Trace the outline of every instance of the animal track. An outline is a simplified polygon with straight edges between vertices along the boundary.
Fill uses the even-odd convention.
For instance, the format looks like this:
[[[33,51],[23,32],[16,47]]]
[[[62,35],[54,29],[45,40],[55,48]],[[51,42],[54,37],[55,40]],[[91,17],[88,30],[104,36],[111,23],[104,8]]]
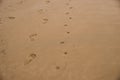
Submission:
[[[69,54],[67,53],[69,52],[64,52],[65,55]]]
[[[70,32],[65,32],[68,34],[70,34]]]
[[[64,44],[66,42],[62,41],[61,40],[60,44]]]
[[[58,80],[58,79],[62,80],[62,78],[64,74],[67,70],[67,65],[65,64],[58,65],[54,64],[52,65],[47,65],[49,66],[45,69],[44,70],[40,77],[41,77],[41,80]]]
[[[56,69],[59,70],[60,68],[60,66],[56,66]]]

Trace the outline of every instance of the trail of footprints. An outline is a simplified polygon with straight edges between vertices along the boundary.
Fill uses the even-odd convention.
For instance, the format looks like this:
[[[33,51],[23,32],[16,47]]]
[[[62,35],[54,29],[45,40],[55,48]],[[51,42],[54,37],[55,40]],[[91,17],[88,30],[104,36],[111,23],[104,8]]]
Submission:
[[[0,42],[0,57],[2,55],[6,55],[7,53],[6,48],[7,50],[7,43],[6,45],[7,42],[3,39],[1,39]]]
[[[68,23],[74,18],[72,16],[70,16],[71,15],[71,11],[74,8],[70,5],[71,0],[68,0],[69,2],[65,4],[67,7],[68,10],[67,10],[67,12],[65,12],[66,18],[69,21],[65,23],[65,24],[63,24],[63,27],[70,27]],[[33,52],[28,55],[27,56],[24,62],[24,65],[28,65],[34,61],[38,56],[35,52]],[[60,71],[61,70],[62,73],[59,74],[63,74],[64,70],[62,71],[61,69],[62,69],[62,67],[64,67],[64,66],[59,66],[59,65],[57,65],[53,68],[56,69],[57,71],[53,71],[53,72],[56,72],[56,73],[54,73],[54,75],[52,75],[52,71],[53,69],[50,68],[49,67],[45,71],[48,75],[51,75],[50,77],[52,76],[52,77],[56,77],[54,75],[57,75],[57,74],[56,74],[57,73],[57,71]],[[38,38],[38,34],[37,33],[34,33],[28,36],[30,41],[32,41],[32,42],[35,41]],[[49,20],[48,18],[42,18],[42,24],[47,24]],[[38,12],[41,14],[44,14],[47,11],[43,9],[40,9]],[[2,50],[0,49],[0,54],[3,54],[6,55],[6,49],[3,49]],[[9,17],[7,17],[9,20],[13,20],[17,18],[15,16],[9,16]],[[60,45],[65,45],[65,41],[61,41],[59,42]],[[46,4],[50,4],[51,2],[50,0],[45,0],[45,2]],[[64,55],[68,55],[69,53],[68,51],[65,51],[63,52]],[[23,4],[24,3],[24,0],[22,0],[19,2],[19,4]],[[0,24],[2,24],[3,23],[2,18],[0,18]],[[70,31],[67,31],[65,32],[66,34],[70,34],[71,32]],[[3,80],[0,73],[0,80]],[[3,40],[1,40],[0,45],[2,43],[3,44]],[[42,75],[45,76],[44,78],[46,78],[46,74]],[[2,2],[2,0],[0,0],[0,4]],[[120,78],[117,79],[117,80],[120,80]],[[50,73],[48,71],[51,71]],[[2,47],[0,46],[0,47]],[[58,75],[60,77],[60,76]]]
[[[70,5],[71,0],[68,1],[70,2],[66,3],[66,5],[68,9],[66,13],[65,11],[66,18],[67,16],[68,22],[68,23],[65,23],[64,26],[64,27],[68,27],[70,25],[68,24],[69,22],[70,20],[71,22],[72,18],[70,15],[71,15],[71,10],[74,8],[71,6]],[[66,43],[63,41],[60,42],[61,46],[62,45]],[[65,50],[64,55],[67,55],[69,53],[66,51]],[[70,34],[70,31],[67,31],[66,34]]]
[[[63,27],[67,27],[70,25],[67,23],[70,23],[68,22],[72,20],[72,17],[70,16],[71,12],[71,8],[72,10],[73,8],[74,7],[70,6],[70,3],[66,3],[67,8],[68,6],[68,10],[67,11],[69,12],[66,12],[65,11],[66,19],[69,21],[64,24],[63,23]],[[31,63],[37,58],[37,54],[34,52],[33,52],[29,54],[26,58],[24,62],[24,65],[27,65]],[[34,33],[28,36],[30,41],[34,41],[38,38],[38,34],[36,33]],[[43,18],[42,21],[43,24],[47,24],[49,20],[48,18]],[[10,16],[6,18],[9,18],[7,19],[13,20],[17,18],[14,16]],[[45,9],[44,11],[44,9],[40,9],[38,12],[41,14],[44,14]],[[61,66],[56,65],[55,69],[57,70],[61,70]],[[60,41],[60,45],[65,45],[65,41]],[[6,54],[6,52],[4,48],[3,51],[2,49],[0,53]],[[45,0],[46,4],[48,4],[52,1],[49,0]],[[70,54],[66,51],[62,53],[65,55],[67,55]],[[21,0],[20,3],[21,4],[25,3],[24,2],[24,0]],[[0,18],[0,24],[2,24],[2,18]],[[68,31],[64,33],[69,34],[70,34],[70,31]],[[68,1],[70,2],[71,0]],[[62,74],[62,73],[61,72],[61,74]]]

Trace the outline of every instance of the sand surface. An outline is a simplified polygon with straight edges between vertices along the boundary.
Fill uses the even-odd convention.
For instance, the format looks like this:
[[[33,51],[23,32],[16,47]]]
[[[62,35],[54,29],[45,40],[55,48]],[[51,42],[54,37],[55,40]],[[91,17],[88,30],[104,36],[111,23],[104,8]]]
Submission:
[[[120,0],[0,0],[0,80],[120,80]]]

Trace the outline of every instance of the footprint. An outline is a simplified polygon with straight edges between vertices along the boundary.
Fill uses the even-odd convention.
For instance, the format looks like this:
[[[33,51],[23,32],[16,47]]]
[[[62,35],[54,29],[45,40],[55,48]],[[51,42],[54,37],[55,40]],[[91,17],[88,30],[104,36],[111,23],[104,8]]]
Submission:
[[[62,41],[61,40],[60,44],[64,44],[66,42]]]
[[[29,35],[30,41],[35,41],[36,38],[38,34],[34,33],[34,34]]]
[[[70,32],[65,32],[68,34],[70,34]]]
[[[38,56],[34,53],[31,53],[29,57],[32,57],[30,58],[34,59]]]
[[[24,65],[30,64],[37,56],[35,53],[31,53],[28,57],[28,58],[24,63]]]
[[[64,26],[68,26],[68,24],[64,24]]]
[[[5,49],[4,49],[0,51],[0,54],[6,55],[7,54]]]
[[[69,12],[64,13],[67,15],[68,15],[71,13]]]
[[[63,76],[67,70],[67,65],[63,63],[64,64],[59,63],[61,64],[56,65],[58,64],[47,65],[49,66],[47,68],[43,70],[42,74],[40,76],[41,80],[63,80],[63,77],[65,76]]]
[[[45,11],[43,9],[39,9],[38,12],[39,13],[41,14]]]
[[[20,1],[16,4],[20,4],[20,5],[24,3],[25,0],[22,0]]]
[[[2,46],[6,44],[7,42],[5,40],[1,39],[0,42],[0,46]]]
[[[64,52],[65,55],[69,54],[67,53],[69,52]]]
[[[56,66],[56,70],[60,70],[60,66]]]
[[[47,4],[51,2],[50,0],[47,0],[45,1]]]
[[[69,9],[73,9],[73,7],[69,7]]]
[[[34,60],[30,59],[28,61],[27,59],[24,63],[24,65],[28,65],[29,64]]]
[[[11,19],[15,19],[17,17],[11,16],[7,18]]]
[[[68,6],[71,4],[67,3],[65,4]]]
[[[72,18],[73,17],[69,17],[70,21]]]
[[[49,21],[48,20],[47,18],[44,18],[42,23],[45,24]]]

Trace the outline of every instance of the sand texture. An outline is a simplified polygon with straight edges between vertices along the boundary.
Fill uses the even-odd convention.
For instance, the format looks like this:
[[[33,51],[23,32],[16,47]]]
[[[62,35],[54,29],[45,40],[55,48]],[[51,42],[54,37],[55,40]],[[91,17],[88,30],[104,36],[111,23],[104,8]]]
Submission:
[[[120,80],[120,0],[0,0],[0,80]]]

